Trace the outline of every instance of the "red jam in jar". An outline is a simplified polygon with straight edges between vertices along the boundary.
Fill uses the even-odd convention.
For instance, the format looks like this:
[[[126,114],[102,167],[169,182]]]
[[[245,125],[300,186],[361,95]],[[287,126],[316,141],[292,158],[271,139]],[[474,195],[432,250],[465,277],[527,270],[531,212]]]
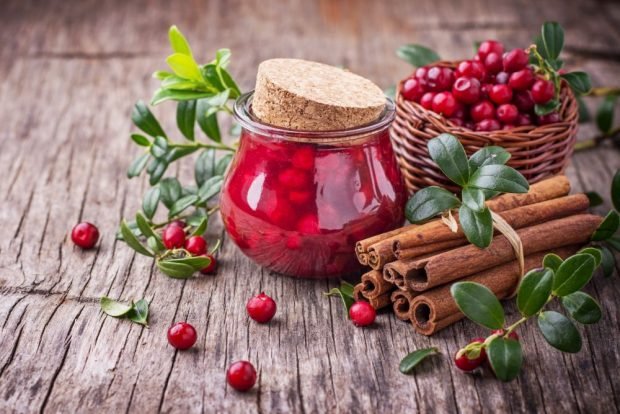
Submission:
[[[268,269],[291,276],[310,278],[336,277],[358,271],[359,267],[354,252],[354,242],[402,226],[406,193],[390,141],[388,127],[394,116],[394,105],[389,99],[380,118],[371,124],[347,130],[322,132],[290,130],[271,126],[260,122],[251,113],[251,92],[239,98],[235,105],[235,117],[242,127],[240,146],[224,182],[221,199],[221,212],[226,229],[233,240],[247,256]]]

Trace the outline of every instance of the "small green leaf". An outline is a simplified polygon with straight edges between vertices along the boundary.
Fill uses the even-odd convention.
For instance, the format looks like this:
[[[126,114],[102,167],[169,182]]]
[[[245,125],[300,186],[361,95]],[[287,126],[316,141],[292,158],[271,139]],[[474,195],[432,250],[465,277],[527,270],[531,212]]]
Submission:
[[[491,213],[489,209],[485,207],[484,209],[478,212],[471,209],[466,205],[461,205],[459,212],[459,221],[465,235],[469,242],[480,248],[487,248],[491,242],[493,235],[493,223]]]
[[[472,174],[479,168],[486,165],[505,165],[511,157],[511,154],[503,148],[498,146],[488,146],[482,148],[474,153],[469,160],[470,170]]]
[[[450,291],[458,307],[468,318],[482,326],[492,329],[502,329],[505,319],[504,311],[497,297],[486,287],[480,284],[473,282],[457,282],[452,285]]]
[[[127,314],[127,318],[136,323],[146,326],[148,326],[148,321],[149,303],[144,299],[142,299],[137,302],[133,304],[133,307],[129,313]]]
[[[517,299],[517,305],[519,310],[524,317],[529,317],[539,312],[547,302],[551,293],[553,281],[553,270],[548,269],[542,270],[533,270],[528,272],[524,277],[519,285]]]
[[[181,101],[184,100],[195,100],[209,97],[213,96],[213,92],[202,91],[192,90],[182,90],[159,88],[161,89],[156,90],[151,100],[151,105],[157,105],[162,102],[169,100]]]
[[[230,99],[237,99],[241,95],[241,91],[230,74],[226,69],[222,68],[219,71],[219,73],[221,78],[225,84],[229,89],[230,93]]]
[[[175,75],[171,75],[161,82],[161,89],[170,90],[184,91],[191,92],[195,92],[203,88],[198,82],[190,80],[185,79]]]
[[[143,246],[128,226],[126,221],[123,220],[120,227],[121,233],[125,242],[130,247],[138,253],[146,256],[153,257],[153,255],[148,249]]]
[[[564,31],[558,22],[545,22],[541,29],[541,37],[546,55],[549,59],[554,60],[558,58],[563,47],[564,41]]]
[[[490,342],[487,351],[487,355],[491,366],[497,378],[506,382],[515,379],[519,374],[522,364],[522,349],[519,341],[509,338],[497,337]]]
[[[596,123],[598,128],[602,133],[607,134],[612,130],[613,124],[615,104],[619,95],[609,95],[604,98],[601,102],[597,110],[596,117]]]
[[[132,310],[132,306],[127,305],[104,296],[100,300],[100,304],[101,310],[105,313],[110,316],[117,317],[121,317],[127,314]]]
[[[538,325],[546,341],[552,346],[564,352],[573,353],[580,352],[582,345],[581,336],[571,321],[563,315],[554,311],[546,311],[539,314],[538,321]]]
[[[177,104],[177,111],[176,115],[177,125],[179,129],[182,133],[188,140],[193,141],[194,139],[194,127],[196,111],[196,100],[188,100],[186,101],[179,101]]]
[[[212,198],[217,195],[220,191],[223,183],[223,176],[215,176],[210,178],[201,185],[198,191],[199,203],[202,204],[208,202]]]
[[[160,191],[159,187],[152,187],[146,191],[142,203],[142,209],[144,214],[147,218],[152,219],[156,212],[159,203],[160,197]]]
[[[190,277],[195,273],[195,269],[191,266],[183,263],[176,263],[168,261],[157,261],[157,267],[165,274],[173,278],[182,279],[186,279]]]
[[[526,193],[529,189],[529,185],[527,181],[519,172],[512,168],[504,165],[485,165],[476,170],[469,181],[469,186],[476,188],[509,193]]]
[[[435,347],[426,348],[417,350],[410,353],[402,359],[399,365],[399,369],[401,373],[406,374],[411,373],[416,366],[427,357],[439,353],[438,349]]]
[[[550,113],[555,111],[559,106],[560,102],[556,99],[553,99],[548,102],[544,104],[536,104],[534,108],[534,111],[536,115],[541,116],[546,115]]]
[[[199,226],[204,218],[208,218],[208,217],[204,208],[196,208],[192,214],[188,217],[186,219],[186,223],[191,226]]]
[[[160,198],[163,203],[169,210],[174,204],[182,195],[182,186],[176,178],[172,177],[168,177],[160,181],[159,185],[161,194]]]
[[[558,296],[562,297],[581,289],[591,278],[595,268],[595,261],[594,257],[588,254],[577,254],[565,260],[555,274],[553,284],[553,293]]]
[[[166,250],[165,246],[163,244],[160,239],[153,236],[151,236],[147,238],[147,245],[156,255],[165,250]]]
[[[611,210],[603,220],[592,236],[591,240],[596,241],[602,241],[607,240],[614,236],[620,226],[620,217],[616,211]]]
[[[431,139],[427,144],[430,156],[437,164],[444,174],[452,181],[461,186],[465,186],[468,182],[470,173],[469,169],[469,165],[465,151],[462,145],[456,137],[450,134],[444,133],[435,138]]]
[[[210,257],[204,256],[195,256],[191,257],[187,257],[175,259],[169,259],[165,261],[165,263],[172,264],[182,264],[187,265],[191,267],[196,271],[204,268],[210,265],[211,261]]]
[[[147,153],[141,155],[132,162],[129,167],[127,173],[127,178],[132,178],[140,175],[146,166],[150,157],[151,156]]]
[[[476,212],[481,212],[485,207],[485,195],[483,191],[478,189],[465,187],[462,192],[462,203],[470,209]]]
[[[191,235],[194,236],[202,236],[206,230],[207,229],[208,221],[208,217],[203,217],[200,223],[192,233]]]
[[[215,156],[215,150],[211,149],[208,149],[200,153],[195,163],[195,168],[194,172],[195,180],[198,186],[201,186],[206,181],[210,178],[217,174],[215,172],[216,167]]]
[[[148,221],[139,211],[136,215],[136,223],[142,234],[147,238],[147,243],[149,238],[153,238],[155,243],[156,249],[152,250],[161,251],[166,249],[160,237],[153,229]]]
[[[168,147],[168,143],[167,139],[160,136],[156,136],[152,146],[150,148],[150,152],[155,158],[160,159],[167,155]]]
[[[218,161],[216,166],[215,169],[215,175],[218,175],[223,176],[234,155],[230,154],[226,154]]]
[[[620,252],[620,238],[616,237],[612,237],[604,241],[608,244],[607,245],[617,252]]]
[[[190,56],[180,53],[175,53],[167,57],[166,61],[175,74],[180,77],[198,82],[204,82],[200,69],[194,59]]]
[[[592,247],[589,247],[579,250],[577,254],[588,254],[592,256],[595,260],[595,268],[599,266],[601,264],[602,258],[602,253],[600,249]]]
[[[347,318],[349,317],[349,310],[352,305],[355,301],[353,297],[353,292],[354,286],[347,282],[342,281],[340,287],[333,288],[328,292],[323,293],[326,296],[339,296],[342,300]]]
[[[199,201],[198,195],[189,195],[181,198],[176,201],[172,206],[169,211],[168,215],[170,218],[177,215],[186,209]]]
[[[181,31],[174,25],[170,27],[168,34],[171,47],[174,52],[190,56],[192,56],[192,52],[189,44],[184,36]]]
[[[148,108],[146,104],[142,101],[138,101],[135,105],[132,112],[132,120],[136,126],[149,135],[153,137],[158,136],[167,137],[157,120]]]
[[[602,247],[602,264],[603,274],[606,278],[612,275],[615,269],[615,258],[612,252],[606,247]]]
[[[175,76],[171,73],[166,71],[160,71],[162,70],[158,71],[155,71],[152,75],[152,77],[156,79],[163,80],[171,76]]]
[[[447,190],[436,186],[430,186],[416,192],[408,201],[405,208],[405,217],[412,223],[418,223],[429,219],[447,210],[460,206],[460,200]]]
[[[174,161],[190,154],[197,151],[199,149],[198,145],[193,147],[178,147],[174,148],[170,151],[168,151],[168,153],[165,158],[166,162],[169,163],[174,162]]]
[[[149,181],[149,185],[153,186],[157,184],[165,172],[168,166],[168,162],[164,160],[160,159],[153,159],[149,165],[149,169],[146,171],[150,173]],[[151,168],[152,165],[152,170]]]
[[[440,58],[438,54],[432,50],[426,47],[420,45],[412,44],[408,44],[398,48],[396,52],[397,56],[403,60],[409,63],[415,67],[421,67],[440,60]]]
[[[604,201],[602,197],[596,192],[592,191],[590,192],[586,192],[585,194],[588,198],[590,207],[595,207],[600,205],[604,203]]]
[[[140,146],[147,147],[151,145],[151,143],[149,139],[143,135],[133,133],[135,134],[131,134],[131,138],[136,144]]]
[[[196,114],[196,119],[200,127],[207,136],[212,140],[216,142],[221,142],[221,134],[217,117],[217,109],[215,112],[211,112],[212,108],[218,108],[211,104],[211,99],[201,99],[197,101]]]
[[[576,72],[571,72],[561,75],[569,84],[571,88],[577,95],[581,95],[586,94],[592,89],[591,80],[588,74],[584,72],[580,71],[574,71]]]
[[[618,170],[614,175],[613,179],[612,180],[611,193],[611,197],[612,203],[614,207],[616,210],[620,210],[620,170]]]
[[[543,261],[543,267],[546,268],[553,270],[554,273],[558,271],[559,268],[563,262],[563,259],[559,256],[555,254],[551,253],[545,255]]]
[[[592,324],[598,322],[602,316],[601,308],[597,301],[589,295],[583,292],[579,291],[562,298],[561,299],[563,305],[573,319],[582,324]]]

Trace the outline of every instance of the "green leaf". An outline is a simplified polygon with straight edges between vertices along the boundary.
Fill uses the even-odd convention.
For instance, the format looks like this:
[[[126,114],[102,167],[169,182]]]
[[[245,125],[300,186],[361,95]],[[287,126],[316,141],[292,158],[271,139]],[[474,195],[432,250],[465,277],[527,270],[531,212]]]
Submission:
[[[490,342],[487,351],[487,355],[491,366],[496,377],[502,381],[506,382],[515,379],[519,374],[522,364],[522,350],[519,341],[509,338],[497,337]]]
[[[529,189],[529,185],[527,181],[519,172],[512,168],[504,165],[485,165],[476,170],[469,181],[469,186],[476,188],[502,192],[511,193],[526,193]]]
[[[398,48],[396,52],[398,57],[416,67],[421,67],[440,60],[440,58],[438,54],[432,50],[423,46],[414,44],[408,44]]]
[[[127,226],[129,229],[134,235],[134,236],[138,237],[142,236],[142,234],[135,221],[129,221],[128,223],[127,221]],[[118,228],[116,235],[116,239],[119,240],[124,241],[120,227]]]
[[[221,134],[217,117],[217,112],[210,112],[210,108],[217,108],[210,104],[210,99],[201,99],[197,101],[196,114],[196,118],[199,125],[203,132],[212,140],[216,142],[221,142]]]
[[[192,153],[198,150],[200,148],[196,146],[192,147],[177,147],[168,152],[167,156],[165,158],[166,162],[170,163],[175,161],[176,160]]]
[[[140,175],[146,166],[150,157],[150,153],[144,153],[134,160],[130,165],[127,172],[127,177],[132,178]]]
[[[208,217],[203,217],[200,223],[192,233],[191,235],[194,236],[199,236],[203,235],[207,228],[208,222]]]
[[[534,111],[536,115],[541,116],[548,114],[555,111],[559,106],[560,102],[556,99],[551,100],[545,104],[536,104],[534,108]]]
[[[615,105],[618,95],[609,95],[604,98],[601,102],[597,110],[596,117],[596,123],[598,128],[602,133],[607,134],[612,130],[614,117],[614,111]]]
[[[553,293],[558,296],[562,297],[581,289],[591,278],[595,268],[595,258],[589,254],[577,254],[565,260],[555,274],[553,282]]]
[[[349,310],[352,305],[355,301],[353,297],[353,292],[354,286],[347,282],[343,281],[339,287],[333,288],[328,292],[323,293],[326,296],[339,296],[342,300],[347,318],[349,317]]]
[[[545,22],[541,29],[541,37],[543,46],[545,51],[548,58],[554,60],[558,58],[563,47],[564,41],[564,33],[562,28],[559,23],[555,22]]]
[[[153,78],[157,79],[162,80],[166,79],[171,76],[175,76],[171,73],[166,71],[160,71],[155,71],[152,76]]]
[[[177,105],[177,113],[176,115],[177,125],[179,129],[182,133],[188,140],[193,141],[194,139],[194,127],[196,111],[196,100],[188,100],[186,101],[179,101]]]
[[[157,184],[165,172],[168,166],[168,162],[166,160],[158,159],[153,159],[147,171],[150,173],[149,184],[153,186]],[[152,165],[152,170],[151,168]]]
[[[582,345],[581,336],[571,321],[563,315],[554,311],[545,311],[540,314],[538,318],[538,325],[546,341],[552,346],[564,352],[573,353],[580,352]]]
[[[195,180],[198,186],[201,186],[207,180],[217,174],[215,172],[216,167],[215,156],[215,149],[207,149],[200,154],[197,159],[195,163],[195,167],[194,172]]]
[[[166,249],[159,235],[155,232],[146,218],[139,211],[136,215],[136,223],[142,234],[148,239],[153,238],[154,242],[155,249],[152,250],[156,251],[161,251]]]
[[[591,240],[596,241],[602,241],[610,239],[617,231],[620,226],[620,217],[616,211],[611,210],[603,220],[592,236]]]
[[[209,179],[200,187],[198,191],[199,203],[202,204],[208,202],[212,198],[217,195],[220,191],[223,183],[223,176],[214,176]]]
[[[602,316],[601,308],[597,301],[589,295],[583,292],[579,291],[561,298],[561,300],[564,307],[573,319],[582,324],[592,324],[598,322]]]
[[[167,57],[166,61],[175,74],[180,77],[195,81],[200,83],[204,82],[200,69],[194,59],[190,56],[180,53],[175,53]]]
[[[613,179],[612,180],[611,193],[611,197],[612,203],[614,207],[616,210],[620,210],[620,170],[618,170],[614,175]]]
[[[215,169],[215,175],[219,175],[223,176],[227,169],[234,155],[230,154],[226,154],[218,161],[216,166]]]
[[[201,225],[203,219],[208,217],[204,208],[196,208],[192,214],[188,217],[186,218],[186,222],[188,225],[196,227]]]
[[[174,204],[182,195],[183,190],[181,185],[177,179],[173,177],[168,177],[160,181],[159,187],[161,195],[160,199],[169,210]]]
[[[555,254],[551,253],[546,255],[545,254],[543,261],[543,267],[549,269],[551,269],[554,273],[558,271],[559,268],[563,262],[563,259],[559,256]]]
[[[128,226],[126,220],[122,220],[120,228],[123,239],[127,245],[137,252],[141,254],[146,256],[153,257],[154,256],[148,249],[143,246]]]
[[[213,96],[213,92],[206,91],[186,90],[169,89],[159,88],[154,94],[151,100],[151,105],[157,105],[162,102],[169,100],[174,100],[178,101],[187,100],[195,100]]]
[[[194,256],[190,257],[187,257],[175,259],[169,259],[164,262],[168,263],[179,264],[183,264],[187,265],[191,267],[196,271],[204,268],[210,265],[211,261],[210,257],[204,256]]]
[[[101,310],[105,313],[110,316],[117,317],[121,317],[127,314],[132,310],[132,306],[127,305],[104,296],[100,300],[100,304]]]
[[[417,350],[410,353],[402,359],[399,365],[399,369],[401,373],[406,374],[411,373],[416,366],[427,357],[439,353],[438,348],[434,347],[429,347],[431,348],[426,348]]]
[[[192,52],[189,44],[184,36],[177,27],[174,25],[170,27],[168,34],[171,47],[174,52],[190,56],[192,56]]]
[[[230,91],[230,99],[235,99],[237,98],[242,94],[238,86],[228,71],[223,68],[219,69],[220,76],[223,81]]]
[[[127,315],[130,320],[141,325],[148,326],[148,321],[149,303],[144,299],[142,299],[137,302],[133,304],[133,308],[131,310]]]
[[[597,192],[591,191],[592,192],[587,192],[584,194],[588,197],[589,201],[589,206],[591,207],[595,207],[600,205],[604,203],[604,201],[602,197]]]
[[[476,212],[480,212],[485,209],[485,195],[483,191],[478,189],[465,187],[462,192],[462,203],[470,209]]]
[[[459,221],[465,235],[469,242],[480,248],[487,248],[491,242],[493,235],[493,224],[490,210],[486,208],[478,212],[471,209],[466,205],[461,205],[459,212]]]
[[[405,208],[405,217],[412,223],[418,223],[429,219],[442,212],[459,206],[460,200],[447,190],[436,186],[430,186],[416,192],[408,201]]]
[[[544,306],[551,295],[554,271],[550,269],[532,270],[527,273],[521,281],[518,289],[517,300],[517,305],[519,310],[524,317],[529,317],[539,312]]]
[[[611,237],[605,241],[609,247],[610,247],[617,252],[620,252],[620,239],[616,237]]]
[[[469,165],[465,151],[458,139],[452,135],[444,133],[435,138],[431,139],[427,144],[430,156],[436,162],[438,166],[447,177],[460,186],[464,186],[468,183],[469,177]]]
[[[172,206],[169,211],[168,215],[170,218],[175,216],[194,204],[199,201],[198,195],[189,195],[181,198],[176,201]]]
[[[577,95],[581,95],[586,94],[592,89],[591,80],[588,74],[584,72],[580,71],[576,71],[567,73],[561,75],[569,84],[571,88]]]
[[[502,329],[505,319],[504,311],[497,297],[486,287],[480,284],[473,282],[457,282],[452,285],[450,291],[458,307],[468,318],[482,326],[492,329]]]
[[[174,75],[172,75],[163,80],[161,84],[161,89],[170,90],[174,90],[192,92],[204,92],[204,86],[199,83],[195,81],[190,80]]]
[[[577,96],[576,98],[578,102],[579,118],[579,123],[583,123],[588,122],[592,119],[591,118],[590,112],[582,96]]]
[[[472,174],[479,168],[486,165],[505,165],[511,157],[511,154],[503,148],[498,146],[488,146],[482,148],[474,153],[469,160],[470,170]]]
[[[165,250],[167,250],[159,238],[158,238],[151,236],[147,238],[147,245],[156,255]]]
[[[152,146],[150,148],[150,152],[155,158],[160,159],[167,155],[168,147],[168,143],[167,139],[160,136],[156,136]]]
[[[612,252],[606,247],[602,247],[602,264],[603,274],[606,278],[612,275],[615,269],[615,258]]]
[[[135,125],[147,134],[153,137],[158,136],[167,137],[157,120],[148,108],[146,104],[140,100],[135,105],[132,112],[131,118]]]
[[[592,247],[587,247],[578,251],[578,254],[588,254],[592,256],[595,260],[595,268],[599,266],[601,264],[602,258],[602,253],[600,249]]]
[[[152,187],[147,190],[143,198],[142,205],[142,209],[144,213],[147,218],[152,219],[154,216],[158,206],[160,198],[160,191],[159,187]]]
[[[149,139],[143,135],[139,134],[131,134],[131,138],[136,144],[140,146],[147,147],[151,145],[151,143]]]
[[[173,278],[182,279],[186,279],[190,277],[195,273],[195,269],[191,266],[183,263],[178,263],[167,261],[157,261],[157,267],[165,274]]]

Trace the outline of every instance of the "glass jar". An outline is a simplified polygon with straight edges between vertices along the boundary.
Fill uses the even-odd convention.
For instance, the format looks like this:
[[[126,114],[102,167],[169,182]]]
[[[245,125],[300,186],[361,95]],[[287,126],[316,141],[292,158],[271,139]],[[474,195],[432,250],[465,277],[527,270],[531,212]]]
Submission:
[[[406,192],[390,141],[388,128],[394,116],[394,103],[388,99],[385,110],[374,123],[351,129],[336,131],[299,131],[280,128],[262,123],[251,114],[252,92],[238,98],[234,108],[235,117],[242,127],[240,145],[223,184],[220,206],[224,224],[231,238],[245,254],[259,264],[274,271],[292,276],[310,278],[338,277],[358,271],[360,267],[353,252],[356,241],[402,226]]]

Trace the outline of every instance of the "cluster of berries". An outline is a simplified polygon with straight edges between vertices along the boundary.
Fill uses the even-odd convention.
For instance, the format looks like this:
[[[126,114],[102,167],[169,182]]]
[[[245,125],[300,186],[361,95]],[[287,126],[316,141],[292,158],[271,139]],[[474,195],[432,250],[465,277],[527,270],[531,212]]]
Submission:
[[[528,53],[522,49],[514,49],[504,54],[504,46],[498,41],[488,40],[481,43],[474,59],[460,62],[455,69],[439,66],[426,66],[418,68],[404,83],[400,92],[404,99],[418,103],[426,109],[431,110],[449,119],[453,124],[477,131],[493,131],[531,125],[542,125],[559,122],[561,118],[557,112],[552,112],[545,115],[537,116],[534,111],[535,104],[546,105],[556,97],[555,83],[535,73],[529,63]]]
[[[454,360],[456,366],[463,371],[472,371],[487,361],[487,356],[484,347],[482,347],[473,355],[469,353],[464,349],[459,350],[456,354]],[[470,342],[469,347],[473,344],[482,344],[485,342],[485,338],[475,338]],[[519,337],[516,332],[512,331],[506,336],[509,338],[518,341]],[[491,334],[504,335],[504,330],[494,330]]]
[[[186,225],[182,220],[175,220],[165,227],[162,234],[162,242],[167,249],[172,249],[183,248],[193,256],[204,256],[209,257],[211,261],[208,266],[199,271],[203,274],[212,274],[215,270],[217,265],[215,259],[212,254],[207,254],[207,243],[203,237],[194,235],[186,239],[186,234],[184,229]]]

